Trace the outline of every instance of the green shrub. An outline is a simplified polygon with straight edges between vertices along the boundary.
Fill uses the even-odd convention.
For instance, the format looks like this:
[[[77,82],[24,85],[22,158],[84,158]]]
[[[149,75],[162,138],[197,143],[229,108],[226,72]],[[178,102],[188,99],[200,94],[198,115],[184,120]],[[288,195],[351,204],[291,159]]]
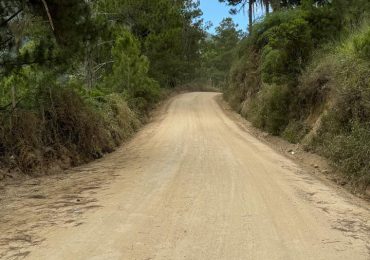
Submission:
[[[115,145],[119,145],[123,141],[132,136],[141,124],[137,114],[132,110],[130,108],[125,100],[124,96],[119,94],[109,94],[94,102],[95,109],[104,119],[104,124],[106,128],[109,132],[112,140],[114,141]]]
[[[259,91],[261,83],[260,61],[260,57],[256,50],[250,46],[251,42],[247,39],[243,41],[237,54],[241,56],[235,62],[230,70],[230,76],[229,74],[230,81],[228,85],[225,89],[225,96],[231,105],[235,110],[240,111],[241,105],[246,99],[255,95]]]
[[[291,120],[287,126],[282,133],[281,136],[288,141],[292,143],[299,143],[306,134],[308,133],[309,127],[301,121]]]
[[[162,93],[158,83],[150,79],[146,79],[148,80],[143,80],[141,84],[136,87],[131,89],[131,90],[126,92],[127,99],[130,107],[140,114],[147,114],[151,108],[152,109],[154,104],[156,103],[161,99]]]
[[[227,96],[233,97],[233,103],[240,103],[232,107],[239,107],[241,103],[247,98],[253,97],[260,89],[262,80],[268,84],[275,84],[293,86],[297,85],[299,75],[310,59],[314,49],[327,42],[337,37],[342,26],[341,20],[337,13],[336,9],[329,6],[317,7],[310,5],[306,5],[298,8],[274,12],[255,24],[251,35],[242,41],[237,52],[238,56],[230,72],[230,79],[229,88],[226,90]]]
[[[289,96],[298,95],[296,88],[301,71],[307,64],[315,47],[320,43],[332,39],[341,26],[330,8],[323,8],[311,7],[306,9],[300,8],[272,13],[254,26],[251,36],[242,41],[237,52],[238,57],[231,69],[229,86],[225,91],[226,97],[231,104],[233,108],[246,114],[251,109],[255,124],[260,126],[275,134],[279,134],[288,123],[278,115],[285,113],[290,116],[294,116],[296,120],[300,120],[299,109],[292,110],[290,109],[300,107],[301,104],[296,104],[297,97],[289,99],[282,98],[284,95]],[[257,92],[266,93],[264,88],[261,92],[262,81],[266,84],[288,86],[290,91],[276,92],[273,96],[277,98],[276,102],[269,98],[265,106],[260,105],[261,94],[257,96]],[[274,122],[268,122],[267,118],[271,118]],[[266,111],[271,111],[270,115],[266,115]],[[282,108],[274,104],[282,104]],[[267,107],[277,107],[271,110]],[[248,102],[247,106],[241,105]],[[279,87],[282,89],[287,87]]]
[[[290,95],[289,88],[285,86],[273,85],[265,85],[254,100],[252,100],[246,113],[248,118],[251,120],[254,125],[258,127],[266,130],[272,134],[279,135],[284,129],[287,125],[289,121],[287,115],[289,112],[289,101]]]
[[[308,23],[311,33],[312,40],[314,47],[319,47],[326,42],[331,41],[337,39],[341,32],[343,28],[343,24],[341,14],[338,14],[339,10],[330,5],[325,5],[318,8],[311,4],[309,5],[304,5],[302,9],[303,9],[303,16],[304,20]]]
[[[299,84],[297,88],[297,96],[299,108],[300,117],[306,117],[315,112],[319,107],[319,114],[324,108],[326,103],[330,97],[331,92],[337,86],[336,78],[333,78],[334,72],[336,68],[333,66],[333,62],[335,62],[335,57],[327,55],[329,53],[333,50],[325,48],[314,55],[311,64],[308,65],[302,73],[299,78]]]
[[[260,50],[262,57],[262,77],[265,82],[271,84],[289,84],[295,81],[297,75],[300,71],[302,67],[306,62],[313,47],[312,33],[309,24],[306,20],[307,14],[299,9],[297,10],[290,10],[279,12],[275,12],[268,16],[262,21],[256,24],[252,33],[253,45]]]
[[[356,122],[354,122],[347,126],[346,131],[338,131],[340,126],[333,115],[329,114],[325,119],[324,117],[323,125],[317,137],[313,141],[316,150],[328,158],[339,168],[340,168],[347,178],[352,184],[365,190],[370,184],[370,134],[370,125]]]
[[[128,31],[123,28],[118,35],[112,50],[112,54],[115,61],[112,68],[112,73],[106,76],[102,85],[109,91],[113,90],[118,93],[124,93],[130,107],[140,114],[145,113],[157,102],[158,102],[161,96],[161,90],[159,84],[154,80],[150,78],[148,74],[149,70],[149,59],[142,55],[141,54],[139,41]]]
[[[351,183],[362,188],[366,188],[370,183],[370,166],[369,162],[370,146],[370,60],[364,58],[362,51],[367,49],[361,47],[363,42],[366,42],[369,29],[365,29],[356,33],[330,52],[318,59],[312,67],[302,75],[302,82],[307,83],[300,88],[309,92],[307,93],[316,93],[320,92],[320,86],[321,74],[319,72],[326,68],[325,77],[327,80],[325,84],[329,89],[330,98],[325,101],[330,104],[329,111],[325,117],[323,117],[321,126],[318,131],[317,135],[313,140],[311,145],[319,152],[330,159],[332,162],[344,172]],[[314,106],[313,102],[310,106]],[[314,84],[307,84],[309,82]]]
[[[318,6],[309,1],[302,1],[302,5],[295,8],[276,11],[254,24],[252,33],[240,43],[236,61],[230,70],[229,85],[225,92],[228,101],[256,126],[276,135],[281,135],[292,143],[300,142],[311,129],[310,136],[306,140],[309,146],[330,159],[347,174],[348,179],[357,186],[362,185],[363,188],[369,184],[370,174],[369,162],[370,138],[370,28],[368,23],[370,2],[366,0],[351,1],[347,0],[324,2]]]

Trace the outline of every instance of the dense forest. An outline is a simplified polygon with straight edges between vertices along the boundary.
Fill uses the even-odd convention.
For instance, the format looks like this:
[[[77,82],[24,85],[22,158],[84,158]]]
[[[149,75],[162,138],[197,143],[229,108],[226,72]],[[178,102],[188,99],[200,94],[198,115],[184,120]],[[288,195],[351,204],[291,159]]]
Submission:
[[[230,18],[226,18],[217,26],[215,35],[210,35],[197,1],[187,0],[98,0],[92,1],[24,0],[0,1],[0,92],[0,168],[31,174],[48,172],[50,168],[62,169],[92,160],[112,151],[123,141],[128,139],[146,120],[153,107],[173,89],[182,85],[212,85],[225,93],[225,99],[239,112],[256,126],[275,135],[279,135],[293,143],[302,143],[306,149],[325,156],[344,173],[348,182],[362,191],[370,184],[370,50],[370,1],[364,0],[215,0],[229,5],[231,15],[247,8],[250,26],[245,34]],[[263,10],[265,14],[261,19],[253,19],[256,10]]]

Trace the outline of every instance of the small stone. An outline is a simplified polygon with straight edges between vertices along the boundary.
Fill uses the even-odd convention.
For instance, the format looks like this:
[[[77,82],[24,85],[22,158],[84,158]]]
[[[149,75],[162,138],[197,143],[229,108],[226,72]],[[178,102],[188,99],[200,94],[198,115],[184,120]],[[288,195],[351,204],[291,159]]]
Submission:
[[[316,164],[315,163],[314,168],[318,169],[320,167]]]
[[[290,153],[293,155],[295,155],[295,152],[293,151]]]

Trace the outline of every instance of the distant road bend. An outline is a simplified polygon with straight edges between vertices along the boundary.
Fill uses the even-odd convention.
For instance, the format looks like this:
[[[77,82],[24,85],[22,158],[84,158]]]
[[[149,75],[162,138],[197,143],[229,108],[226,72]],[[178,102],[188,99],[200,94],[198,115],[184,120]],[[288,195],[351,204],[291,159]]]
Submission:
[[[358,206],[347,196],[342,196],[337,189],[320,181],[303,170],[293,162],[240,128],[237,123],[226,114],[216,100],[218,93],[186,93],[173,98],[167,107],[165,112],[142,130],[123,148],[116,151],[114,155],[93,163],[95,165],[114,165],[119,161],[126,160],[125,167],[105,167],[119,176],[109,185],[107,190],[97,191],[100,204],[104,206],[85,213],[83,224],[67,228],[56,226],[50,227],[42,233],[45,241],[31,249],[27,259],[182,259],[223,259],[227,260],[242,259],[293,259],[353,260],[370,259],[370,213],[367,208]]]

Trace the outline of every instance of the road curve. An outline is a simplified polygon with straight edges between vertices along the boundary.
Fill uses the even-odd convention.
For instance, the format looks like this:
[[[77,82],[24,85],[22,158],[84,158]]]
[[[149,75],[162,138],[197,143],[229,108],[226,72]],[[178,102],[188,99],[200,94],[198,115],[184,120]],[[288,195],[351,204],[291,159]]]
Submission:
[[[163,115],[147,126],[130,142],[111,156],[95,163],[118,176],[106,189],[98,193],[98,200],[103,206],[85,214],[83,224],[71,228],[53,227],[42,233],[46,241],[32,248],[26,259],[192,259],[269,259],[337,259],[369,259],[370,237],[370,214],[368,209],[356,206],[346,197],[341,196],[337,190],[324,184],[305,172],[292,162],[238,127],[236,123],[227,116],[216,101],[218,93],[187,93],[173,98]],[[121,167],[111,167],[118,163]]]

